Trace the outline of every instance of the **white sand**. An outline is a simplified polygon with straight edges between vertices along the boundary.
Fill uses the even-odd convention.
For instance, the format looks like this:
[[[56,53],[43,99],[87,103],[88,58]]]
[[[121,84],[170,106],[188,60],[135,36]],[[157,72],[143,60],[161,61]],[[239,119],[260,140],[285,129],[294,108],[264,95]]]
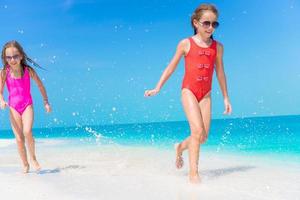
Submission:
[[[79,146],[62,145],[65,141],[43,139],[37,141],[38,158],[44,169],[38,174],[32,171],[25,175],[21,173],[20,163],[15,144],[10,140],[0,140],[0,191],[1,199],[21,199],[25,200],[42,199],[67,199],[78,200],[87,199],[91,200],[96,199],[132,199],[150,199],[179,200],[187,199],[191,200],[208,199],[270,199],[274,200],[281,199],[300,199],[300,165],[296,163],[291,164],[276,162],[269,163],[265,159],[253,157],[246,158],[237,155],[208,152],[203,152],[200,159],[200,169],[202,177],[202,184],[195,186],[189,185],[187,175],[187,165],[181,170],[176,170],[174,166],[174,151],[170,150],[163,150],[154,148],[128,147],[115,145]],[[185,153],[185,163],[187,163],[187,158]]]

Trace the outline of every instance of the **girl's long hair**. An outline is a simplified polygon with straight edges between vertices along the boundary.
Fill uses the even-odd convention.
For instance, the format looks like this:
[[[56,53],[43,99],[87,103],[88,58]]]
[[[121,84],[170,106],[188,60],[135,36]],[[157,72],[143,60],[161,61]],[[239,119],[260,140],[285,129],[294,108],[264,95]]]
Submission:
[[[3,66],[4,64],[3,69],[6,70],[8,64],[5,58],[5,50],[10,47],[15,47],[19,51],[23,58],[22,57],[21,64],[22,68],[27,67],[32,68],[32,67],[33,66],[44,70],[46,70],[38,64],[26,55],[26,54],[22,46],[17,41],[13,40],[8,42],[4,45],[4,46],[2,50],[1,58],[2,60]],[[29,64],[28,64],[29,62],[32,66],[29,65]]]
[[[8,66],[8,62],[6,61],[6,57],[5,52],[7,48],[11,47],[15,47],[19,52],[22,55],[21,66],[24,73],[25,67],[31,68],[29,69],[33,70],[33,68],[32,66],[45,70],[44,68],[43,68],[38,64],[26,55],[26,54],[21,45],[17,41],[13,40],[14,41],[10,41],[5,44],[2,50],[1,59],[2,59],[3,67],[2,74],[1,72],[2,80],[6,79],[5,78],[6,70]],[[28,64],[29,63],[31,64]]]

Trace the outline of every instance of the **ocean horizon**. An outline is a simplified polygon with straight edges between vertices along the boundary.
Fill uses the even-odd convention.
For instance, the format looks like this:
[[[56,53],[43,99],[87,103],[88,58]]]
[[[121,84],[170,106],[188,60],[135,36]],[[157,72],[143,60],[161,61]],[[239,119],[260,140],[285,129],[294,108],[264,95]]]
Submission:
[[[300,154],[300,115],[290,115],[286,116],[257,117],[243,118],[213,119],[211,123],[211,127],[207,141],[202,147],[220,150],[231,150],[239,152],[284,153],[296,155]],[[80,125],[69,127],[37,128],[32,129],[35,139],[59,139],[79,141],[83,144],[88,145],[102,144],[111,143],[132,146],[152,146],[162,148],[167,148],[189,136],[189,126],[187,121],[175,121],[171,122],[136,123],[126,124],[102,125]],[[0,139],[10,139],[15,138],[11,130],[1,130]]]

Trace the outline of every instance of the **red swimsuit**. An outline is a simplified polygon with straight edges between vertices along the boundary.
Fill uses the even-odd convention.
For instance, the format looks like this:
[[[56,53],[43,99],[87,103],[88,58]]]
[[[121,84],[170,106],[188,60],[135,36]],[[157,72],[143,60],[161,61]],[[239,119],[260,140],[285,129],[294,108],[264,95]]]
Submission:
[[[217,51],[217,43],[214,39],[210,47],[204,48],[197,45],[193,39],[189,37],[190,45],[190,49],[188,53],[185,57],[185,73],[182,85],[182,89],[185,88],[190,90],[195,96],[199,102],[207,93],[211,91],[212,81],[212,77],[214,69],[215,62]]]

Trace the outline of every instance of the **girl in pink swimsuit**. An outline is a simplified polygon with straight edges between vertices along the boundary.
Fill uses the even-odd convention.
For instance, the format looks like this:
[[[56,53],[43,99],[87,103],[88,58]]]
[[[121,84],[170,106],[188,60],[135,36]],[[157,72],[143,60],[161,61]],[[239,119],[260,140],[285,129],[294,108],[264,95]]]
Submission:
[[[210,4],[201,4],[194,12],[191,18],[191,22],[194,29],[194,35],[179,42],[175,55],[163,73],[159,81],[154,89],[145,91],[145,96],[152,96],[157,94],[167,80],[175,70],[182,56],[184,56],[185,60],[185,74],[183,80],[181,93],[182,95],[182,102],[190,127],[190,136],[180,143],[175,145],[176,155],[176,167],[180,169],[183,165],[183,161],[182,154],[184,150],[188,149],[189,155],[189,179],[191,183],[200,183],[200,178],[198,170],[198,165],[200,145],[204,143],[207,139],[210,126],[211,116],[211,91],[213,70],[214,72],[215,69],[221,90],[224,97],[225,114],[230,114],[232,109],[227,91],[226,79],[223,64],[223,45],[213,39],[212,35],[219,24],[217,21],[218,13],[216,7]]]
[[[33,120],[34,116],[33,107],[33,103],[30,91],[30,77],[36,82],[43,97],[45,108],[47,113],[51,112],[51,108],[48,102],[47,94],[43,84],[33,68],[28,65],[27,60],[34,65],[40,67],[35,62],[28,58],[20,44],[15,41],[10,41],[4,45],[1,58],[4,66],[0,73],[0,105],[2,110],[8,105],[10,109],[10,118],[12,129],[16,138],[18,149],[23,165],[23,172],[28,174],[29,168],[29,163],[27,157],[27,153],[25,145],[25,139],[26,142],[31,162],[35,170],[40,170],[40,166],[36,158],[35,151],[35,142],[32,133]],[[5,82],[9,93],[8,103],[4,102],[3,93]]]

